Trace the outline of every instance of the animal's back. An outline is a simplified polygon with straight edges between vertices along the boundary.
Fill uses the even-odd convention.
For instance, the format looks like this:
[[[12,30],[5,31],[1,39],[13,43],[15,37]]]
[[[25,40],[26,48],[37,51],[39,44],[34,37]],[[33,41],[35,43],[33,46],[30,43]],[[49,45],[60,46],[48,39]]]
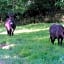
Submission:
[[[49,32],[50,32],[50,36],[54,37],[58,37],[64,33],[62,33],[63,31],[63,26],[59,24],[55,24],[51,25]]]

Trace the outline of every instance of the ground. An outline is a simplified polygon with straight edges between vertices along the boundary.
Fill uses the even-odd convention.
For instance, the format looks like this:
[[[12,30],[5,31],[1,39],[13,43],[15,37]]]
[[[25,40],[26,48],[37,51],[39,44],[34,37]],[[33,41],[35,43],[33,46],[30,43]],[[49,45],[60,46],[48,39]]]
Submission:
[[[62,46],[58,46],[57,40],[56,40],[54,45],[51,44],[49,37],[49,28],[51,24],[47,23],[35,23],[37,24],[32,24],[20,26],[16,26],[18,27],[16,28],[14,36],[11,36],[11,37],[6,34],[6,31],[3,25],[3,27],[0,27],[0,64],[64,64],[64,41]]]

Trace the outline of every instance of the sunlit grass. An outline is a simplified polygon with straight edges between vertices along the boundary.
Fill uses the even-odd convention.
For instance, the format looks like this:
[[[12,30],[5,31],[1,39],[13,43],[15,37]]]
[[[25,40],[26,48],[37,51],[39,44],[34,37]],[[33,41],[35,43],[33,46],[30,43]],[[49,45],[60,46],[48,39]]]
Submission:
[[[38,23],[40,24],[31,24],[23,26],[17,26],[16,31],[24,29],[28,29],[29,31],[32,30],[34,31],[32,32],[26,32],[26,31],[22,33],[21,31],[20,33],[13,35],[15,36],[11,36],[11,37],[6,34],[0,34],[0,45],[4,44],[8,44],[9,48],[8,49],[4,48],[6,47],[6,45],[2,47],[0,47],[0,62],[4,62],[1,64],[5,64],[3,63],[8,64],[63,64],[64,62],[64,41],[62,46],[58,46],[57,40],[55,41],[55,45],[52,45],[49,38],[49,30],[48,29],[44,30],[35,31],[38,29],[42,29],[49,28],[49,26],[52,24],[45,23],[47,24],[43,23]],[[4,29],[3,31],[5,31]],[[12,45],[13,44],[15,45]]]

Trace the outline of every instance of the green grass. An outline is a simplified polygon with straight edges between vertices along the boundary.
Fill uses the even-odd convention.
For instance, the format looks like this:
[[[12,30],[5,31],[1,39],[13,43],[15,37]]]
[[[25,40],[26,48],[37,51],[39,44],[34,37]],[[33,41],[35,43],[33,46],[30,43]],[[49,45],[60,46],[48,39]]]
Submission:
[[[55,41],[55,45],[52,45],[49,39],[49,31],[47,30],[39,30],[41,31],[27,32],[16,34],[14,36],[10,37],[4,34],[3,36],[1,33],[0,38],[0,44],[4,43],[11,44],[15,44],[15,46],[11,47],[8,49],[2,49],[0,46],[0,62],[7,64],[64,64],[64,42],[62,46],[58,46],[57,40]],[[32,24],[21,26],[17,26],[16,30],[28,29],[31,30],[31,29],[34,30],[39,29],[43,29],[47,28],[52,24],[44,23],[40,23],[36,24]],[[5,31],[4,27],[3,26],[3,31]]]

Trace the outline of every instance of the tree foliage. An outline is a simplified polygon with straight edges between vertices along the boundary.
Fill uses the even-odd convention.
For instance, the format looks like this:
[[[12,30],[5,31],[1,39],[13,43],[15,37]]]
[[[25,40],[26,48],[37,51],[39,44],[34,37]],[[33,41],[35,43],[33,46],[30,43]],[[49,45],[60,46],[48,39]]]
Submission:
[[[35,15],[34,13],[36,12],[39,12],[36,15],[42,13],[42,12],[45,14],[46,11],[49,11],[50,9],[52,12],[53,10],[57,10],[57,9],[64,9],[64,0],[0,0],[0,17],[4,18],[7,13],[9,13],[9,12],[13,12],[13,13],[20,13],[20,14],[25,14],[26,13],[26,14],[28,13],[28,15],[31,15],[31,12],[33,14],[33,17]],[[27,11],[28,11],[28,12]],[[27,13],[26,12],[27,12]],[[21,16],[21,15],[20,16]]]

